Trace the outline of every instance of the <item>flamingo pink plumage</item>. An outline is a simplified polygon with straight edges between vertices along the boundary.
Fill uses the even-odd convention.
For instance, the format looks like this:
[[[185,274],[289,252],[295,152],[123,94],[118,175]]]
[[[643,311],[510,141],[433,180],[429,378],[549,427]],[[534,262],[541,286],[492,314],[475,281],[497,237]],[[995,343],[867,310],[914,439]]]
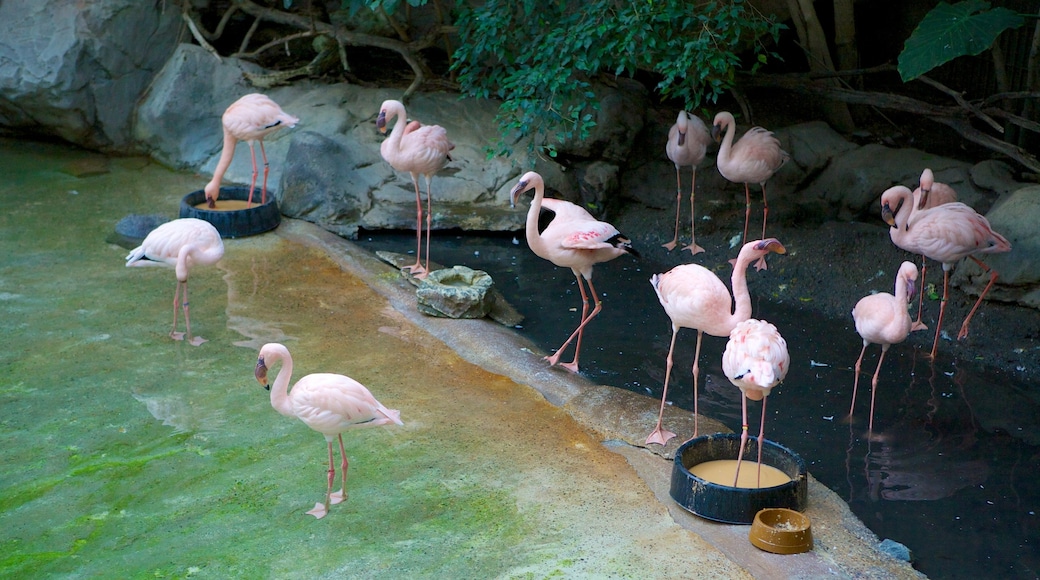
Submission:
[[[682,249],[691,251],[694,255],[705,250],[695,242],[695,217],[694,202],[697,165],[703,160],[707,147],[711,141],[710,133],[701,119],[685,111],[680,111],[675,124],[669,130],[666,153],[675,166],[677,185],[675,229],[673,240],[662,245],[670,251],[677,245],[678,239],[682,193],[680,172],[682,167],[691,167],[691,243]]]
[[[417,208],[417,242],[416,263],[406,269],[418,278],[425,278],[428,273],[430,232],[432,221],[432,201],[431,186],[432,176],[444,167],[451,159],[449,153],[455,146],[448,140],[446,129],[437,125],[422,125],[416,121],[406,122],[406,109],[400,101],[388,100],[382,103],[376,124],[379,131],[385,133],[389,121],[394,117],[398,118],[388,138],[381,143],[380,149],[382,157],[396,170],[409,172],[415,189]],[[425,266],[421,263],[422,253],[422,207],[418,181],[419,174],[424,176],[427,187],[426,236]]]
[[[758,482],[761,483],[761,467],[766,411],[766,400],[773,388],[784,380],[789,369],[790,359],[786,342],[774,326],[767,322],[755,319],[748,319],[736,325],[732,331],[723,356],[722,365],[724,373],[731,382],[742,391],[742,428],[734,484],[735,488],[739,477],[739,469],[748,435],[747,400],[762,400],[760,431],[758,437]]]
[[[206,221],[194,218],[180,218],[160,225],[147,235],[140,246],[133,249],[126,257],[126,267],[162,266],[175,268],[177,284],[173,301],[173,326],[169,336],[175,340],[184,340],[185,334],[176,331],[179,305],[183,310],[188,342],[196,347],[207,340],[198,336],[192,336],[189,314],[188,279],[191,268],[197,265],[212,265],[220,260],[224,252],[224,247],[220,236],[216,228]],[[183,286],[183,302],[179,301]]]
[[[521,194],[532,189],[536,192],[526,217],[526,239],[530,248],[535,254],[557,266],[570,268],[575,276],[582,298],[582,310],[581,319],[578,326],[554,354],[544,358],[553,366],[557,365],[562,354],[569,344],[576,339],[573,361],[559,365],[573,373],[578,373],[578,362],[584,329],[587,325],[602,309],[602,303],[592,281],[593,268],[595,264],[605,262],[627,253],[638,256],[631,244],[613,225],[597,220],[581,207],[566,201],[544,197],[544,180],[537,172],[529,172],[523,175],[511,192],[511,206],[515,204]],[[540,234],[538,217],[543,207],[556,215]],[[590,295],[595,307],[589,312]],[[586,294],[585,283],[589,290]]]
[[[676,434],[662,429],[663,412],[665,407],[677,333],[680,328],[696,329],[698,333],[693,365],[695,437],[698,433],[698,393],[699,355],[703,334],[721,337],[728,337],[737,324],[750,318],[752,309],[746,278],[746,270],[751,261],[771,252],[783,254],[787,251],[776,238],[747,242],[741,249],[735,262],[731,276],[732,296],[722,281],[711,271],[697,264],[685,264],[678,266],[663,274],[655,274],[650,281],[672,324],[672,336],[666,362],[666,373],[658,421],[656,426],[646,439],[646,444],[664,444]]]
[[[765,182],[789,160],[789,154],[781,148],[779,141],[772,132],[757,126],[750,129],[734,144],[736,124],[732,113],[723,111],[716,115],[713,122],[712,135],[715,140],[721,142],[717,157],[717,166],[719,171],[728,181],[744,184],[746,197],[745,220],[742,241],[746,241],[750,210],[749,183],[756,183],[761,186],[763,195],[763,220],[762,239],[765,239],[766,225],[768,210]],[[754,266],[759,270],[767,268],[764,255]]]
[[[295,127],[299,119],[284,112],[275,102],[265,95],[254,93],[243,96],[228,107],[222,117],[223,135],[223,146],[220,158],[211,180],[204,188],[205,196],[209,207],[213,208],[219,195],[220,183],[233,158],[237,142],[246,141],[249,146],[253,170],[247,204],[251,205],[253,190],[258,174],[258,169],[255,157],[254,141],[259,142],[264,167],[261,204],[266,204],[266,186],[269,170],[263,140],[268,135],[284,127]]]
[[[913,191],[913,207],[917,210],[929,209],[941,205],[958,201],[957,193],[953,188],[946,184],[934,181],[934,173],[927,167],[922,173],[919,187]],[[926,330],[927,326],[922,322],[923,300],[925,292],[921,291],[919,298],[919,307],[917,317],[911,327],[911,331]],[[922,255],[921,260],[920,277],[922,290],[925,283],[927,258]]]
[[[966,257],[971,258],[990,274],[989,281],[964,321],[957,336],[959,341],[967,336],[970,321],[999,274],[973,255],[1011,251],[1011,246],[1007,239],[993,230],[987,219],[965,204],[958,202],[944,204],[930,209],[914,210],[913,193],[904,186],[895,186],[885,191],[881,196],[882,217],[891,227],[890,234],[896,246],[943,263],[944,279],[944,290],[932,349],[929,357],[934,360],[936,353],[947,301],[949,272],[955,263]]]
[[[863,344],[860,354],[855,364],[855,378],[849,417],[853,414],[863,358],[869,344],[878,344],[882,347],[879,359],[872,381],[871,404],[868,431],[872,431],[875,396],[881,365],[889,347],[905,340],[911,331],[912,325],[907,306],[912,299],[919,270],[912,262],[904,261],[899,268],[895,280],[894,294],[882,292],[865,296],[859,300],[852,311],[857,333],[861,336]]]
[[[268,343],[261,348],[253,375],[264,388],[270,390],[271,406],[282,415],[298,418],[312,429],[324,435],[327,443],[329,465],[327,490],[324,503],[318,503],[306,513],[320,519],[327,515],[330,504],[337,504],[347,500],[346,485],[348,462],[342,439],[342,433],[352,428],[369,427],[391,424],[403,425],[399,411],[385,408],[364,385],[346,376],[328,373],[317,373],[304,376],[288,391],[293,368],[293,360],[287,348],[282,344]],[[332,489],[335,478],[332,443],[334,437],[338,439],[341,458],[342,489],[333,494]],[[282,365],[271,388],[267,376],[268,370],[279,361]]]

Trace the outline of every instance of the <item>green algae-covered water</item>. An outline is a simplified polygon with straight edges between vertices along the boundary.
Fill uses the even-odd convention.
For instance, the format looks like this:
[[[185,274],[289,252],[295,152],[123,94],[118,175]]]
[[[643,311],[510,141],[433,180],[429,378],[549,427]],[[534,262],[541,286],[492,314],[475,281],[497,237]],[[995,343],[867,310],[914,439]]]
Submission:
[[[322,252],[295,244],[274,232],[252,238],[225,240],[226,255],[216,267],[195,269],[190,280],[192,330],[210,341],[198,347],[169,339],[175,278],[170,268],[124,268],[127,249],[110,242],[116,222],[128,214],[176,215],[181,196],[202,186],[205,177],[173,172],[140,158],[107,158],[65,147],[0,139],[0,426],[4,439],[0,451],[0,577],[222,578],[413,577],[686,576],[692,562],[707,575],[744,575],[701,539],[677,527],[621,458],[530,389],[469,364],[409,322],[358,279],[346,273]],[[325,494],[325,439],[296,420],[278,415],[252,375],[259,346],[270,341],[284,342],[295,357],[296,378],[311,372],[339,372],[363,382],[386,406],[400,410],[405,425],[356,430],[343,436],[350,462],[349,499],[320,521],[304,514]]]

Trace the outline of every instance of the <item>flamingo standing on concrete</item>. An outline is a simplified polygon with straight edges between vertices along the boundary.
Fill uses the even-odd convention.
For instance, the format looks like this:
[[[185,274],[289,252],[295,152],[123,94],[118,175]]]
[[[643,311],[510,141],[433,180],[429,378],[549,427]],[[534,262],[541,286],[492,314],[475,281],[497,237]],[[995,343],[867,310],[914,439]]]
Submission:
[[[173,326],[169,336],[175,340],[184,340],[185,334],[177,331],[178,306],[183,309],[188,342],[196,347],[207,340],[198,336],[193,337],[190,327],[188,289],[188,277],[193,266],[200,265],[210,266],[219,261],[224,253],[224,247],[220,236],[216,228],[206,221],[194,218],[180,218],[160,225],[147,235],[140,246],[133,249],[126,257],[126,267],[161,266],[174,268],[177,280],[173,305]],[[180,297],[183,287],[183,303]]]
[[[758,485],[761,486],[761,467],[766,411],[766,399],[776,385],[783,381],[789,369],[790,359],[786,342],[774,326],[767,322],[755,319],[748,319],[736,325],[732,331],[723,356],[722,365],[724,373],[731,382],[742,391],[742,428],[733,487],[737,487],[740,466],[748,434],[747,400],[762,400],[760,431],[758,437]]]
[[[712,135],[716,142],[721,141],[717,157],[717,166],[719,171],[728,181],[744,184],[746,197],[745,220],[742,242],[746,241],[750,210],[749,183],[757,183],[761,186],[763,195],[763,220],[762,239],[765,239],[768,205],[766,197],[766,181],[789,160],[789,154],[781,148],[779,141],[772,132],[757,126],[750,129],[734,144],[736,124],[732,113],[723,111],[716,115],[713,122]],[[765,256],[754,265],[759,271],[766,268]]]
[[[569,344],[576,339],[573,361],[559,365],[573,373],[578,373],[578,362],[584,329],[587,325],[602,309],[602,303],[592,281],[593,266],[625,254],[640,255],[632,248],[630,240],[625,237],[611,224],[597,220],[586,211],[578,206],[566,201],[544,197],[544,180],[537,172],[527,172],[511,191],[511,207],[515,204],[521,194],[532,189],[536,192],[526,217],[526,237],[528,245],[534,253],[560,267],[569,267],[577,280],[582,299],[582,314],[578,326],[553,355],[544,358],[553,366],[557,365],[562,354]],[[543,207],[556,215],[545,229],[539,233],[538,217]],[[594,301],[594,308],[589,312],[589,297]],[[586,294],[585,283],[589,287]]]
[[[222,123],[224,136],[222,152],[212,179],[204,188],[205,196],[209,207],[213,209],[219,195],[220,183],[233,158],[236,146],[239,141],[245,141],[249,146],[253,169],[247,205],[251,206],[253,191],[258,174],[258,169],[255,156],[254,141],[259,142],[264,168],[263,175],[261,205],[266,203],[266,186],[269,170],[263,140],[268,135],[284,127],[295,127],[299,119],[284,112],[275,102],[265,95],[254,93],[245,95],[230,105],[222,115]]]
[[[419,278],[424,278],[428,275],[430,231],[432,223],[432,201],[431,186],[432,176],[445,166],[451,159],[449,153],[456,146],[448,140],[446,129],[437,125],[422,125],[415,121],[408,124],[404,104],[395,100],[387,100],[382,103],[376,124],[379,131],[385,134],[389,120],[397,116],[397,120],[388,138],[381,143],[380,149],[382,157],[396,170],[409,172],[415,189],[417,208],[417,263],[404,269]],[[422,207],[418,181],[419,174],[424,176],[427,187],[425,267],[422,262]]]
[[[940,182],[935,182],[933,172],[927,168],[922,171],[919,187],[913,191],[914,207],[917,210],[929,209],[943,204],[957,202],[958,198],[956,191],[948,185]],[[924,291],[923,290],[925,282],[927,258],[922,254],[921,259],[920,277],[922,290],[919,297],[919,307],[916,320],[912,323],[911,332],[921,330],[927,330],[927,326],[922,321]]]
[[[669,130],[666,153],[675,166],[677,185],[675,229],[673,240],[663,245],[669,251],[674,249],[678,242],[678,238],[682,193],[680,172],[682,167],[691,166],[691,243],[683,248],[695,255],[705,250],[695,242],[695,225],[696,217],[694,206],[696,171],[698,165],[703,159],[711,139],[710,133],[701,119],[685,111],[680,111],[675,124]]]
[[[369,427],[391,424],[403,425],[399,411],[387,408],[377,401],[367,388],[353,379],[339,374],[317,373],[303,376],[289,392],[288,388],[293,368],[293,360],[287,348],[282,344],[268,343],[261,348],[253,375],[263,387],[269,390],[272,407],[282,415],[298,418],[312,429],[324,435],[327,445],[329,462],[327,490],[324,503],[318,503],[306,513],[320,519],[327,515],[330,504],[338,504],[347,499],[346,485],[348,462],[342,439],[342,433],[352,428]],[[332,489],[335,478],[332,443],[334,437],[338,439],[341,458],[342,489],[333,494]],[[269,369],[279,361],[282,365],[271,388],[267,376]]]
[[[855,364],[855,378],[849,417],[853,414],[863,358],[868,345],[874,343],[881,345],[881,351],[876,369],[872,379],[871,405],[868,431],[872,431],[875,396],[881,365],[889,347],[905,340],[911,331],[912,325],[906,305],[912,300],[919,269],[911,262],[903,261],[896,275],[894,294],[882,292],[866,296],[860,299],[852,311],[857,333],[861,336],[863,344],[860,354]]]
[[[746,280],[746,270],[751,261],[771,252],[783,254],[787,251],[778,240],[773,238],[745,243],[736,259],[731,277],[732,297],[722,281],[711,271],[697,264],[685,264],[678,266],[663,274],[655,274],[650,281],[672,323],[672,336],[666,362],[666,373],[658,421],[656,426],[646,439],[646,444],[654,443],[663,445],[676,434],[662,429],[663,412],[666,402],[676,338],[680,328],[696,329],[698,333],[693,366],[695,437],[698,433],[698,393],[699,355],[703,334],[722,337],[729,336],[737,324],[750,318],[752,309],[750,296]]]
[[[959,202],[943,204],[927,210],[914,210],[912,191],[904,186],[895,186],[885,191],[881,196],[882,217],[891,227],[890,234],[894,243],[899,247],[943,263],[944,291],[932,349],[929,358],[935,360],[948,296],[948,281],[950,268],[962,258],[969,257],[990,274],[990,279],[962,324],[957,337],[959,341],[968,335],[969,323],[987,293],[999,275],[974,255],[1011,251],[1011,246],[1007,239],[993,230],[987,219],[965,204]]]

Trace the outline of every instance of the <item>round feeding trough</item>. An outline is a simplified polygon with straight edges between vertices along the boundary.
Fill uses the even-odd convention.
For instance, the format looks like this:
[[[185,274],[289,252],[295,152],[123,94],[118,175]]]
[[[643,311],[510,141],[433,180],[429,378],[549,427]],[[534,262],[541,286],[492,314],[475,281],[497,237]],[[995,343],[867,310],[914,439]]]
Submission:
[[[783,474],[785,482],[767,487],[736,487],[711,481],[693,473],[701,464],[718,461],[737,460],[740,442],[739,435],[722,433],[698,437],[685,443],[676,451],[669,494],[683,508],[705,519],[732,524],[751,524],[759,511],[766,508],[785,508],[802,512],[807,506],[807,470],[804,461],[791,450],[767,439],[762,450],[763,474],[768,466]],[[757,437],[749,437],[741,464],[741,481],[745,480],[745,473],[757,474]]]
[[[249,196],[249,188],[240,186],[221,187],[215,209],[208,208],[204,191],[200,190],[187,194],[181,201],[179,217],[184,218],[190,217],[204,220],[213,225],[223,238],[234,238],[255,235],[274,229],[280,224],[281,216],[277,203],[271,191],[268,191],[267,202],[261,205],[261,189],[254,189],[252,206],[246,207]]]
[[[749,533],[749,539],[752,544],[762,550],[778,554],[793,554],[805,552],[813,548],[813,539],[810,520],[807,516],[796,511],[784,508],[766,508],[756,514]]]

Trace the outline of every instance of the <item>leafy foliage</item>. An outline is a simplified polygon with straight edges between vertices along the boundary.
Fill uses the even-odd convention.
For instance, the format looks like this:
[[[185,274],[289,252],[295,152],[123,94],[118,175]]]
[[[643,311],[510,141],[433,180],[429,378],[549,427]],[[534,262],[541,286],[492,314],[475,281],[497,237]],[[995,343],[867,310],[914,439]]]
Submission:
[[[992,46],[998,36],[1006,30],[1020,27],[1025,20],[1013,11],[1000,7],[990,9],[990,3],[984,0],[966,0],[952,5],[941,2],[925,16],[906,42],[898,60],[898,70],[904,82],[914,79],[959,56],[979,54]]]
[[[475,4],[460,0],[456,20],[462,43],[452,56],[463,93],[476,98],[497,98],[503,100],[498,120],[503,135],[519,138],[533,134],[535,141],[555,157],[557,143],[586,137],[595,123],[593,112],[599,107],[592,85],[598,75],[632,76],[641,71],[660,79],[655,89],[662,98],[681,98],[691,109],[713,101],[733,84],[735,71],[741,65],[738,53],[751,47],[757,54],[756,68],[771,55],[759,39],[775,39],[781,26],[767,19],[740,0],[712,0],[693,2],[686,0],[490,0]],[[508,153],[508,146],[500,142],[497,153]]]

